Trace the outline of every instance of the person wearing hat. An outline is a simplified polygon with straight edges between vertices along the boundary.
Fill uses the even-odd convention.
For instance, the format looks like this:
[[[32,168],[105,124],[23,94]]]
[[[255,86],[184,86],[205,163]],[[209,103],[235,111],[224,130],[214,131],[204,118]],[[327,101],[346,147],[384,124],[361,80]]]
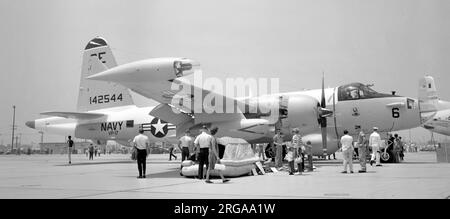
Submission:
[[[370,136],[369,139],[369,145],[372,149],[372,154],[370,164],[372,167],[373,163],[376,163],[376,166],[381,166],[380,161],[380,153],[381,139],[380,135],[377,132],[378,128],[377,127],[373,127],[373,132]]]
[[[209,132],[207,127],[203,126],[201,134],[197,136],[194,142],[195,147],[200,149],[199,150],[198,160],[199,162],[198,177],[199,179],[203,179],[203,169],[204,165],[206,165],[206,169],[208,169],[208,164],[209,148],[212,146],[213,142],[213,137],[207,132]]]
[[[189,159],[190,156],[193,151],[193,140],[191,136],[190,135],[190,131],[189,129],[185,131],[185,135],[180,138],[178,144],[178,148],[181,150],[182,154],[182,161],[186,160],[184,159]]]

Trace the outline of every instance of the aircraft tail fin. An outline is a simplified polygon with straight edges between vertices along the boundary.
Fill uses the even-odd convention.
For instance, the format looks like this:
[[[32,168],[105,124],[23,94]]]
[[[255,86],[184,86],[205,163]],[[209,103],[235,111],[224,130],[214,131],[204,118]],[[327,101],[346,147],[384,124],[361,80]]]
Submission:
[[[425,76],[419,80],[419,88],[418,95],[420,112],[421,118],[421,122],[424,123],[433,117],[436,113],[438,109],[437,107],[438,105],[438,99],[437,92],[434,81],[434,78],[430,76]]]
[[[110,48],[105,39],[97,37],[88,42],[84,50],[82,65],[80,84],[77,108],[77,112],[82,112],[107,108],[130,105],[134,104],[128,88],[124,87],[121,85],[110,82],[87,80],[86,77],[103,71],[116,66],[118,66]]]

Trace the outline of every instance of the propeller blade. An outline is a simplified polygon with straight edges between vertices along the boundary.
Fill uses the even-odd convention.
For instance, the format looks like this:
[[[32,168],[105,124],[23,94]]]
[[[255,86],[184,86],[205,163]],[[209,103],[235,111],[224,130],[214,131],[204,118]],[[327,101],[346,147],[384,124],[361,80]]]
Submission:
[[[322,108],[326,108],[325,94],[324,87],[324,74],[323,72],[322,81],[322,87],[321,102],[321,106]]]
[[[326,159],[327,153],[327,120],[326,116],[330,115],[331,110],[326,109],[325,93],[324,88],[324,74],[323,72],[322,79],[322,87],[321,102],[319,110],[320,119],[319,119],[321,127],[321,131],[323,148],[323,154],[325,157]]]
[[[323,149],[323,155],[326,156],[327,156],[327,129],[326,127],[322,127],[321,130],[322,139]]]

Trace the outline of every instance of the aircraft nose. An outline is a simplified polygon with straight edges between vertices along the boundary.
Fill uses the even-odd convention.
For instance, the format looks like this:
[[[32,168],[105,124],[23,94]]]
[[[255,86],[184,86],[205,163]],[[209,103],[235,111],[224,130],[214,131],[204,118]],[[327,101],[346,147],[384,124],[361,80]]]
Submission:
[[[35,129],[35,121],[27,121],[25,124],[27,127]]]

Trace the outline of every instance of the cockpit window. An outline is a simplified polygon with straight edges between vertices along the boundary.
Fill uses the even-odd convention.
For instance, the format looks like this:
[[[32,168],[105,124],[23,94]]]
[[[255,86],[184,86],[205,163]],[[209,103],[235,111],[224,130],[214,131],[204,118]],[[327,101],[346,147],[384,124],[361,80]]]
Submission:
[[[345,95],[347,99],[359,99],[360,96],[359,91],[361,91],[357,88],[358,87],[351,86],[347,87],[344,91],[345,91]]]
[[[366,85],[359,83],[353,83],[351,84],[350,84],[339,87],[338,92],[338,100],[340,101],[349,100],[366,99],[373,98],[388,97],[393,96],[395,95],[379,93],[372,89],[367,85]]]

